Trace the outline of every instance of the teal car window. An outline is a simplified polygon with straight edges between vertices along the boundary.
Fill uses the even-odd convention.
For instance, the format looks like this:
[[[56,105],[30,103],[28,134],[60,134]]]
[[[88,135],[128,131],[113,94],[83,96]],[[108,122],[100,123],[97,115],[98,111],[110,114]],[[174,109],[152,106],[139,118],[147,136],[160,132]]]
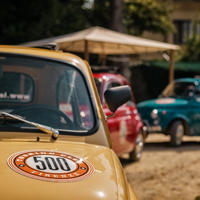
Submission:
[[[188,98],[192,96],[194,92],[195,88],[195,87],[194,83],[188,82],[171,82],[173,83],[169,84],[163,92],[161,96],[162,97],[167,97],[184,98]]]

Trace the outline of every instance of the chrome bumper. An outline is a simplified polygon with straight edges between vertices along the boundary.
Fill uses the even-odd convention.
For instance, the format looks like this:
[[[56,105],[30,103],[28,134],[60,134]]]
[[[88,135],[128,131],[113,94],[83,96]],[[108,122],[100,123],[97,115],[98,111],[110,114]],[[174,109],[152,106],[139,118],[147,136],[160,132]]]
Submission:
[[[162,127],[158,125],[152,126],[150,126],[149,122],[147,120],[143,120],[144,125],[147,127],[147,131],[150,133],[151,132],[161,132],[162,131]]]

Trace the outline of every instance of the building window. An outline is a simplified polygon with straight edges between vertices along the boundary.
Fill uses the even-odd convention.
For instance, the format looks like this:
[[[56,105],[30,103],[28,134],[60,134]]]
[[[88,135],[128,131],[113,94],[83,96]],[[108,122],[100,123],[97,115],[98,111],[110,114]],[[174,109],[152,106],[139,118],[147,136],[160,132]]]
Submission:
[[[192,35],[193,27],[193,22],[190,20],[178,20],[174,21],[174,24],[176,28],[176,33],[174,35],[174,43],[177,44],[183,44],[187,41],[186,40],[191,33]],[[200,34],[200,24],[198,24],[197,31],[198,34]]]
[[[176,31],[174,35],[174,43],[177,44],[184,44],[188,36],[192,31],[192,21],[186,20],[188,21],[183,21],[179,20],[181,21],[177,20],[179,21],[174,21],[174,24],[176,28]]]

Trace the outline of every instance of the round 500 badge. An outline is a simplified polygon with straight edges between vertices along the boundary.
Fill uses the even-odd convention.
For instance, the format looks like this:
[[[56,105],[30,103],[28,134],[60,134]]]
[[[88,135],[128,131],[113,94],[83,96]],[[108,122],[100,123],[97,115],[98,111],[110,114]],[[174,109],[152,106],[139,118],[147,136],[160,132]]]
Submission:
[[[82,180],[87,178],[91,176],[94,172],[94,168],[92,164],[82,158],[80,158],[77,156],[62,152],[41,150],[35,150],[33,151],[28,151],[18,152],[10,156],[7,160],[9,167],[15,171],[23,175],[36,179],[45,181],[58,182],[70,182]]]

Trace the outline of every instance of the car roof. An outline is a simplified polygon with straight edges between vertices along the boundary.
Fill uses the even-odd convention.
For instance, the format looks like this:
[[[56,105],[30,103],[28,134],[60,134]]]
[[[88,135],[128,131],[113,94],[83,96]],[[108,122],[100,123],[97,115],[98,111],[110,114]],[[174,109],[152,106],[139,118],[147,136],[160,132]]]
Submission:
[[[200,82],[200,78],[181,78],[173,80],[176,82],[197,82],[195,81]]]
[[[84,66],[86,66],[84,62],[81,58],[73,54],[67,53],[60,51],[50,50],[38,48],[23,47],[17,46],[4,45],[0,45],[0,52],[3,53],[10,53],[26,55],[42,57],[45,57],[51,59],[58,59],[63,60],[72,64],[76,65],[85,71],[86,67],[84,70]]]

